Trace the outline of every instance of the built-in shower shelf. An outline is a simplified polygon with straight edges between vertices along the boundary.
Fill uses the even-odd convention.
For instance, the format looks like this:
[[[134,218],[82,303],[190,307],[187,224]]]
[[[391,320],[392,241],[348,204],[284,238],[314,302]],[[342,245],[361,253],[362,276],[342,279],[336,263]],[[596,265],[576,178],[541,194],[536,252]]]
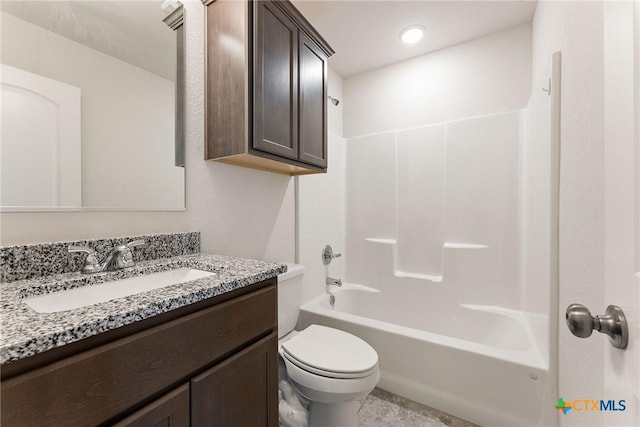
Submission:
[[[368,242],[392,246],[393,270],[393,276],[401,278],[409,278],[439,283],[443,281],[443,275],[433,275],[402,271],[398,267],[399,263],[398,248],[398,243],[396,238],[383,238],[372,237],[364,239]],[[487,245],[471,243],[445,242],[442,249],[472,250],[481,249],[488,249]]]
[[[443,244],[443,248],[452,249],[487,249],[488,247],[487,245],[470,243],[446,242]],[[393,238],[366,238],[365,240],[369,242],[376,243],[391,245],[397,245],[397,239]]]
[[[461,243],[445,242],[443,247],[445,248],[452,249],[487,249],[488,247],[487,245],[477,244],[465,243]]]
[[[442,282],[444,276],[438,276],[422,274],[418,273],[404,272],[398,270],[394,270],[394,276],[398,277],[415,278],[413,279],[425,280],[433,282]]]
[[[397,239],[385,238],[367,238],[364,240],[375,243],[388,244],[393,245],[397,243]]]
[[[432,275],[419,273],[407,272],[399,270],[398,267],[397,239],[391,238],[366,238],[365,240],[372,243],[376,243],[381,244],[388,245],[392,246],[393,260],[393,273],[395,277],[405,278],[409,278],[428,281],[433,282],[442,282],[444,276],[440,275]]]

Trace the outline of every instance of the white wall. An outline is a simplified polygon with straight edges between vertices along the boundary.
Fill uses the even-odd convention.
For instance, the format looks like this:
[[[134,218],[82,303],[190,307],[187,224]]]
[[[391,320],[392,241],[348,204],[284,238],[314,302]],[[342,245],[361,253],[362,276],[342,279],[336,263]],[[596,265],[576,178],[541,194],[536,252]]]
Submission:
[[[341,77],[329,67],[329,95],[340,100],[339,106],[328,103],[328,115],[329,147],[328,172],[324,174],[302,176],[298,178],[299,251],[298,262],[306,266],[304,280],[303,301],[305,302],[325,292],[325,278],[327,274],[335,278],[344,278],[344,266],[349,254],[345,252],[345,222],[346,218],[345,205],[345,191],[346,143],[342,136],[342,113],[345,102],[343,98],[343,82]],[[321,252],[326,244],[330,244],[336,253],[344,253],[341,258],[334,259],[327,270],[321,262]]]
[[[78,87],[81,91],[82,105],[81,121],[82,125],[82,205],[87,207],[180,209],[184,207],[184,169],[174,166],[174,142],[175,84],[171,81],[8,14],[2,12],[2,62],[11,66]],[[155,188],[161,191],[148,191]]]
[[[515,110],[523,107],[529,98],[531,75],[531,25],[523,25],[429,54],[354,76],[345,80],[345,114],[344,137],[352,137],[411,127]]]

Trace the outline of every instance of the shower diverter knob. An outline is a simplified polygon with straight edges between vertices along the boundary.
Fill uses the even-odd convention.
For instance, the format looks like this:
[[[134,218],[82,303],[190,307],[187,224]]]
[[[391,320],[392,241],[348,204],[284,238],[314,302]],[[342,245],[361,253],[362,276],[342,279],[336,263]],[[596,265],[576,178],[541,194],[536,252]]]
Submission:
[[[616,348],[623,349],[627,347],[628,341],[628,327],[625,315],[620,307],[612,305],[607,306],[605,315],[593,317],[586,307],[580,304],[572,304],[567,307],[566,314],[566,321],[569,329],[576,337],[585,338],[591,336],[593,330],[606,334],[609,338],[610,343]]]
[[[322,262],[324,265],[328,265],[331,263],[332,259],[342,256],[342,254],[334,254],[332,247],[330,245],[326,245],[322,252]]]

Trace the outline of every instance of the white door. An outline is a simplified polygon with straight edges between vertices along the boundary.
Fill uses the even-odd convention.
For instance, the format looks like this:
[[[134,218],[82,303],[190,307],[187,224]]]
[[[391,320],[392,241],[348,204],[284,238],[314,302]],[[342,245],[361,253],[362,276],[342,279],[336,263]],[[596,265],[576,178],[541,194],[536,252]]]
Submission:
[[[0,180],[0,206],[19,206],[23,207],[44,206],[81,206],[81,92],[79,88],[0,63],[1,133],[0,156],[1,169]]]
[[[617,405],[618,411],[603,411],[605,426],[640,426],[640,246],[640,41],[640,0],[622,2],[604,2],[605,59],[605,258],[605,303],[617,305],[623,309],[629,324],[629,343],[625,350],[615,349],[606,342],[604,362],[604,399],[626,402]]]

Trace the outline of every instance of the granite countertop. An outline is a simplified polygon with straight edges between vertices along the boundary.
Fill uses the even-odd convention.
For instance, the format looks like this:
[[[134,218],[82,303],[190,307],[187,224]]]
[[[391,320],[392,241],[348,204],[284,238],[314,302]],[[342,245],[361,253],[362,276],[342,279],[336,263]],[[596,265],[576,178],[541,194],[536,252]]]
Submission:
[[[78,273],[67,273],[0,284],[0,325],[1,331],[0,366],[141,320],[274,277],[286,271],[286,265],[217,255],[199,254],[189,254],[175,257],[137,262],[137,266],[117,271],[86,275]],[[21,300],[28,297],[70,288],[89,285],[151,273],[174,269],[188,267],[216,273],[215,275],[89,306],[55,313],[37,313]]]

